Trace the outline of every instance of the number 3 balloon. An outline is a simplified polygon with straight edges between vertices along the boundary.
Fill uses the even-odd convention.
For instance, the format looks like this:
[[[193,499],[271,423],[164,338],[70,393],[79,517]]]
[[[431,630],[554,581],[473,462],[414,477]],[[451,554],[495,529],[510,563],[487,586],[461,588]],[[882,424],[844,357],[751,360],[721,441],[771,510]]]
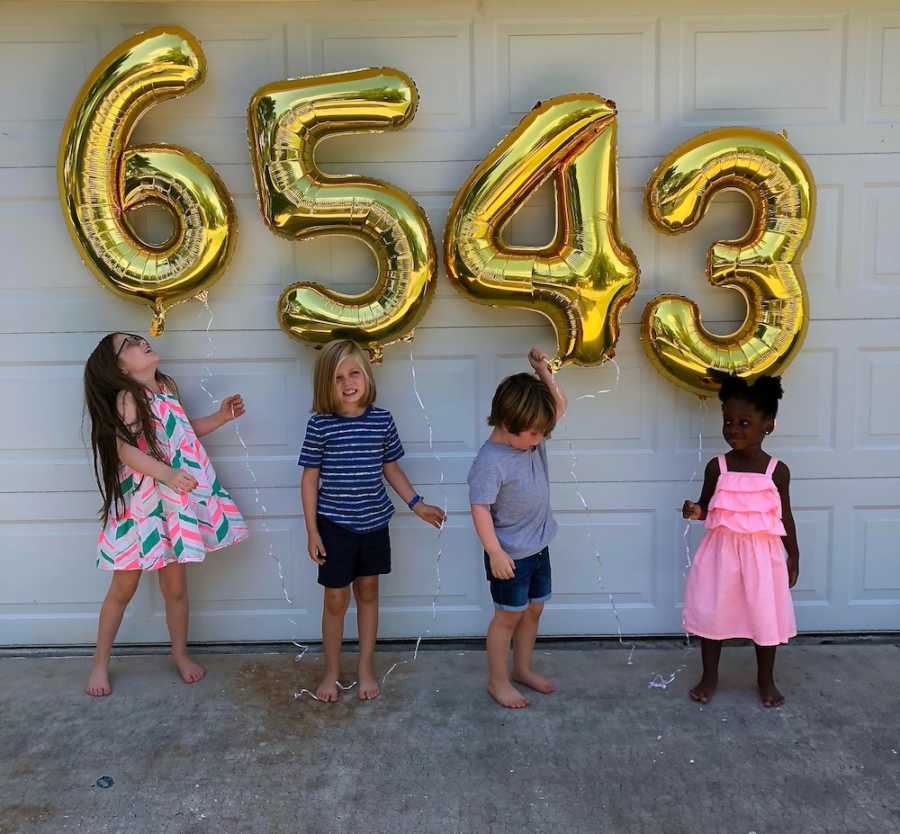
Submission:
[[[763,374],[779,374],[799,351],[808,327],[808,299],[800,261],[814,222],[815,187],[811,172],[797,152],[780,135],[750,128],[729,128],[710,131],[685,142],[662,161],[647,184],[646,199],[651,220],[663,231],[673,235],[690,230],[700,222],[715,194],[733,188],[748,197],[754,214],[751,225],[743,239],[716,242],[708,252],[707,275],[712,285],[738,290],[748,303],[745,321],[734,333],[722,336],[712,334],[703,327],[698,305],[683,296],[661,295],[649,303],[642,316],[641,337],[646,354],[658,371],[677,386],[704,397],[713,394],[718,387],[707,370],[716,369],[752,379]]]
[[[197,40],[182,28],[164,27],[138,34],[116,47],[97,65],[76,98],[62,132],[58,168],[59,189],[66,221],[80,255],[102,284],[127,299],[148,303],[153,311],[152,336],[163,332],[166,309],[204,291],[221,276],[233,246],[236,224],[232,200],[215,171],[200,157],[188,150],[166,145],[126,146],[136,123],[149,108],[162,101],[183,95],[203,82],[206,61]],[[170,240],[159,246],[143,243],[129,223],[128,211],[150,204],[162,205],[173,217],[176,229]]]

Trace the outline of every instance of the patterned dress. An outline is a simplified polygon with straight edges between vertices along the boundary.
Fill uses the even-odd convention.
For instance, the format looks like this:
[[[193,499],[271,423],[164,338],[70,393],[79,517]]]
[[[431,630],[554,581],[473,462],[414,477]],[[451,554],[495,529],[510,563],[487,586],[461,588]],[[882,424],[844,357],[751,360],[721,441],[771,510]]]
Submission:
[[[119,480],[125,502],[124,515],[118,515],[114,504],[98,539],[97,567],[104,570],[157,570],[173,563],[203,562],[207,552],[218,550],[248,537],[247,526],[232,498],[222,486],[177,397],[163,389],[149,401],[157,444],[168,464],[175,469],[183,469],[198,481],[198,487],[189,494],[181,495],[165,485],[122,464],[119,471]],[[141,436],[138,447],[147,452],[147,440]]]

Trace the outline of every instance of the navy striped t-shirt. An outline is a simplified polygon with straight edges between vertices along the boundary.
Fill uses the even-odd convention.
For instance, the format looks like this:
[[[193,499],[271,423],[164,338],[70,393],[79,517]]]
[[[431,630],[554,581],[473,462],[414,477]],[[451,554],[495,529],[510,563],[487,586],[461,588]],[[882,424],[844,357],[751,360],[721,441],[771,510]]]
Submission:
[[[313,414],[308,421],[305,439],[298,462],[301,467],[320,469],[320,478],[317,513],[337,524],[359,533],[369,532],[386,526],[394,512],[383,482],[383,464],[399,459],[404,453],[394,421],[389,411],[372,405],[359,417],[346,417],[335,414]]]

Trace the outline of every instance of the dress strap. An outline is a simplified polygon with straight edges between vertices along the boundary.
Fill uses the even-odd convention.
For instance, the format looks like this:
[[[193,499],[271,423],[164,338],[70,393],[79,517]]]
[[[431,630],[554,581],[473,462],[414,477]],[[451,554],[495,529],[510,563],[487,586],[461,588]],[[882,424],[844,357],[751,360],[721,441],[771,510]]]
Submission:
[[[778,463],[778,459],[773,456],[771,456],[766,470],[765,475],[769,477],[772,477],[774,470]]]
[[[718,459],[720,474],[728,473],[725,457],[724,455],[719,455]]]

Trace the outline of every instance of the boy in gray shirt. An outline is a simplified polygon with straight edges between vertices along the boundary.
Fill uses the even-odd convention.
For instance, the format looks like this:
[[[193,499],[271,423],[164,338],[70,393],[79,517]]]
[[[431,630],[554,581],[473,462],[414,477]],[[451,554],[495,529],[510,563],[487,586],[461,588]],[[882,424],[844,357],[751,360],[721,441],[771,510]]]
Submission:
[[[512,680],[547,695],[556,689],[553,683],[530,668],[542,607],[551,594],[551,574],[548,545],[558,529],[550,508],[547,454],[544,441],[566,410],[566,398],[548,368],[548,356],[534,346],[527,356],[536,376],[520,373],[503,380],[495,392],[488,424],[494,429],[477,454],[468,476],[471,510],[475,528],[485,552],[484,563],[496,612],[487,632],[488,692],[500,705],[510,708],[525,708],[530,701],[512,685]],[[507,666],[510,644],[514,645],[512,679]]]

